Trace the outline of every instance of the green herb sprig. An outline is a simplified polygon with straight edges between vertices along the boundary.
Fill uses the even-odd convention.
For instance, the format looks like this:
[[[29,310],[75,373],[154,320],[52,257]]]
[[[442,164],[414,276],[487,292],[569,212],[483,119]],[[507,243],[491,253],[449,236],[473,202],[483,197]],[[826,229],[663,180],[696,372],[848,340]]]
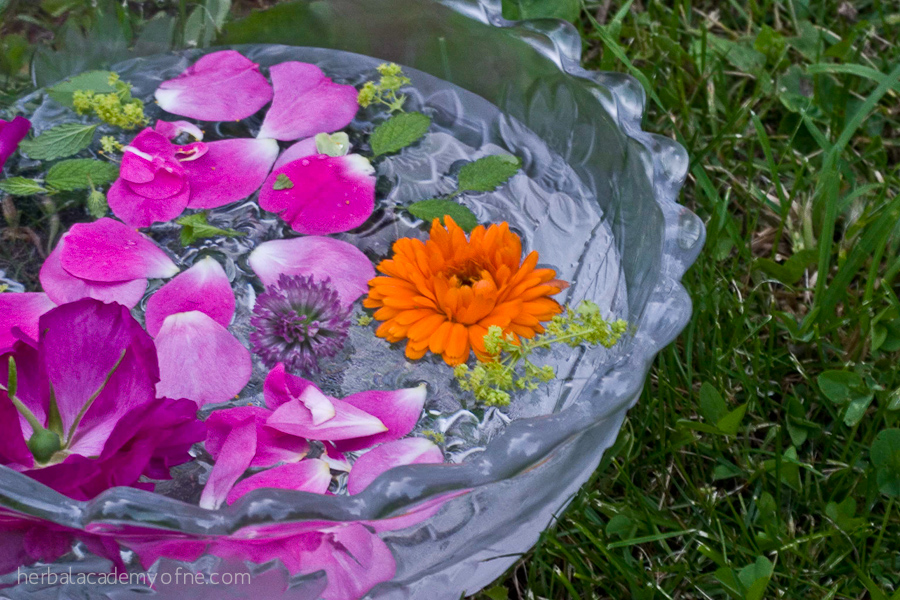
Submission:
[[[585,300],[574,309],[567,307],[563,314],[555,316],[546,327],[546,332],[531,339],[518,339],[512,334],[504,335],[501,327],[491,326],[483,338],[489,361],[479,363],[473,369],[464,363],[455,367],[454,373],[461,389],[472,393],[476,401],[488,406],[508,406],[511,399],[511,392],[518,390],[535,390],[543,383],[551,381],[556,377],[556,372],[550,364],[539,367],[529,359],[535,350],[548,348],[556,344],[564,344],[574,348],[583,345],[600,345],[609,348],[615,345],[628,328],[625,320],[607,321],[595,303]]]

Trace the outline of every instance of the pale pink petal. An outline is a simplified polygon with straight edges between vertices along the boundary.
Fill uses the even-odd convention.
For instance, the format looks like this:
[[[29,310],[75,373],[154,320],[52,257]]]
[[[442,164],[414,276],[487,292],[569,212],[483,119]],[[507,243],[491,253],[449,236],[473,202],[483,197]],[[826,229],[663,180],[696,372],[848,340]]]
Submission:
[[[259,66],[232,49],[206,54],[177,78],[163,82],[154,93],[158,104],[169,113],[207,121],[230,121],[243,119],[255,113],[271,100],[273,92],[267,80],[259,71]]]
[[[368,291],[368,281],[375,277],[376,273],[372,263],[358,248],[347,242],[319,236],[306,236],[302,237],[274,240],[262,243],[251,253],[248,262],[265,287],[276,285],[281,275],[301,275],[312,276],[315,280],[324,281],[327,277],[338,293],[344,305],[349,305]]]
[[[322,594],[323,600],[355,600],[361,598],[377,584],[392,579],[396,572],[396,562],[390,550],[382,540],[365,526],[355,523],[331,529],[322,544],[315,551],[303,554],[301,560],[304,564],[304,572],[313,572],[320,569],[325,570],[328,580],[328,586]]]
[[[96,299],[107,303],[116,302],[130,308],[136,306],[144,296],[147,286],[147,280],[143,278],[120,282],[99,282],[79,278],[72,275],[62,267],[60,257],[69,234],[65,234],[61,239],[42,265],[39,276],[42,287],[50,299],[57,304],[64,304],[88,297]]]
[[[212,509],[219,508],[236,482],[244,473],[248,469],[256,450],[257,440],[257,430],[255,421],[251,418],[231,430],[218,454],[215,464],[201,495],[199,506],[203,508]]]
[[[274,65],[269,69],[274,89],[274,98],[261,127],[258,137],[287,141],[308,137],[323,132],[330,133],[343,128],[351,122],[359,109],[357,91],[353,86],[336,84],[315,65],[292,61]]]
[[[351,468],[351,464],[344,453],[337,451],[332,442],[323,442],[325,453],[320,458],[329,464],[330,469],[338,471],[349,472]]]
[[[150,197],[145,193],[136,191],[136,187],[143,187],[145,192],[154,184],[147,184],[139,186],[132,184],[120,177],[113,184],[108,191],[107,198],[109,206],[114,215],[133,227],[148,227],[156,222],[165,222],[170,221],[180,216],[188,205],[191,189],[185,180],[180,181],[180,191],[170,196],[156,199]]]
[[[417,387],[392,391],[381,391],[375,390],[356,393],[343,399],[347,403],[379,418],[388,428],[387,432],[363,438],[335,442],[336,449],[342,452],[356,451],[381,443],[399,439],[409,434],[414,428],[422,414],[428,390],[424,384]]]
[[[172,140],[182,133],[187,133],[196,140],[199,141],[203,139],[204,135],[203,131],[196,125],[187,121],[179,120],[171,122],[158,120],[154,126],[154,130],[170,140]]]
[[[408,438],[383,444],[367,452],[358,458],[353,465],[348,478],[348,493],[355,494],[361,492],[379,476],[394,467],[413,464],[438,464],[444,462],[444,455],[440,448],[428,439],[422,438]]]
[[[160,381],[157,387],[157,396],[176,399],[187,398],[202,406],[208,403],[218,403],[230,400],[240,393],[251,377],[251,357],[249,351],[224,327],[199,310],[170,315],[166,318],[156,337],[156,344],[160,370]]]
[[[41,315],[56,307],[56,303],[51,300],[45,293],[0,293],[0,355],[11,348],[19,338],[13,333],[15,329],[37,343],[39,333],[38,322]]]
[[[316,143],[315,136],[306,138],[295,143],[289,147],[283,152],[279,156],[273,166],[275,170],[286,164],[302,158],[313,156],[319,154]]]
[[[374,169],[366,158],[354,153],[340,157],[330,157],[326,155],[318,155],[293,161],[273,171],[263,185],[259,197],[260,206],[267,211],[277,213],[297,232],[309,235],[323,235],[351,230],[363,224],[374,211],[375,183]],[[274,189],[277,178],[283,174],[293,183],[292,187],[278,190]]]
[[[238,138],[207,143],[207,152],[197,159],[182,163],[191,191],[188,208],[216,208],[248,197],[260,188],[270,171],[279,151],[277,141],[269,139]]]
[[[337,399],[330,399],[335,411],[335,416],[317,425],[314,422],[313,413],[307,406],[311,397],[322,397],[322,393],[313,386],[309,386],[301,396],[284,404],[274,411],[267,421],[268,426],[282,432],[313,440],[339,440],[371,435],[387,430],[384,424],[376,418]]]
[[[322,494],[326,492],[332,479],[329,467],[326,462],[318,459],[309,459],[298,462],[275,467],[251,476],[237,483],[228,494],[226,502],[230,505],[238,499],[253,490],[261,488],[268,488],[294,490]]]
[[[178,273],[179,269],[163,250],[147,237],[127,225],[109,218],[103,218],[91,223],[79,223],[72,226],[66,238],[66,243],[60,254],[62,267],[73,276],[93,281],[118,282],[152,278],[169,278]]]
[[[229,280],[222,266],[212,257],[207,256],[195,263],[192,267],[178,275],[153,294],[148,301],[145,314],[146,328],[151,335],[156,336],[166,318],[172,314],[197,310],[205,314],[224,327],[228,326],[234,314],[235,308],[235,297]]]

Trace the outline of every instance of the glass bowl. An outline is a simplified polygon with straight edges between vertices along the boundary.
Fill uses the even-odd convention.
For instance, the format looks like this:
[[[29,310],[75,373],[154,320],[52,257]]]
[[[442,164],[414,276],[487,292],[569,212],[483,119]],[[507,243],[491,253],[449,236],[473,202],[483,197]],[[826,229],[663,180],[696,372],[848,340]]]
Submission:
[[[273,525],[304,530],[362,521],[380,535],[397,561],[396,575],[368,591],[367,598],[453,600],[486,587],[531,547],[596,468],[604,452],[615,440],[627,410],[636,402],[655,354],[678,335],[691,316],[691,303],[679,280],[702,248],[705,231],[699,217],[675,202],[689,166],[685,149],[671,139],[640,130],[646,94],[638,82],[627,75],[586,71],[580,67],[581,39],[571,24],[555,20],[512,23],[500,17],[500,0],[322,0],[291,5],[304,19],[229,33],[228,42],[259,42],[275,39],[295,45],[234,46],[263,66],[286,60],[308,60],[321,48],[351,52],[410,67],[418,89],[427,88],[430,75],[472,93],[463,104],[443,93],[420,99],[477,147],[493,144],[525,156],[525,167],[535,179],[556,176],[552,164],[574,172],[585,187],[580,201],[593,204],[611,235],[604,245],[587,243],[572,265],[579,278],[566,300],[592,299],[629,322],[630,331],[619,347],[596,360],[579,359],[566,383],[554,389],[552,402],[523,403],[531,409],[511,409],[512,422],[492,438],[484,450],[457,464],[407,466],[389,471],[358,496],[323,496],[299,492],[259,490],[233,506],[213,511],[133,488],[113,488],[89,502],[75,502],[20,474],[0,467],[0,507],[20,515],[124,541],[139,535],[186,541],[232,535],[264,539]],[[228,590],[235,598],[319,598],[328,582],[320,569],[291,577],[277,561],[256,566],[206,555],[191,563],[162,558],[151,569],[157,577],[182,571],[251,574],[251,580]],[[113,68],[136,85],[136,95],[149,94],[159,81],[174,76],[200,55],[200,51],[128,61]],[[121,583],[100,587],[77,584],[66,586],[66,593],[80,597],[137,598],[148,590]],[[51,585],[18,585],[15,572],[0,579],[10,598],[57,597]],[[554,234],[553,221],[578,219],[577,214],[547,214],[525,226],[525,239]],[[101,559],[77,553],[51,570],[106,570]],[[168,584],[154,590],[159,597],[205,597],[203,589]],[[550,159],[531,156],[521,142],[535,135],[554,153]],[[617,256],[615,286],[596,289],[591,282],[608,280],[603,252]],[[53,118],[42,105],[35,120]]]

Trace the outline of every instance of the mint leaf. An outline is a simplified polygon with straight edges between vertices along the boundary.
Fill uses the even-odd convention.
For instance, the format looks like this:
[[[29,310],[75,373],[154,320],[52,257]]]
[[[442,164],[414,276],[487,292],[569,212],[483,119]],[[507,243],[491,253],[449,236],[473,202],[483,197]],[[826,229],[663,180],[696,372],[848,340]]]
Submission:
[[[16,196],[29,196],[48,192],[38,181],[21,177],[12,177],[0,181],[0,189],[9,194]]]
[[[460,191],[468,191],[485,192],[492,191],[507,182],[521,168],[521,161],[518,157],[511,155],[491,155],[467,164],[460,170],[458,178]]]
[[[180,240],[183,246],[187,246],[195,242],[199,239],[208,238],[219,236],[233,237],[246,235],[245,233],[239,232],[232,229],[223,229],[213,226],[208,223],[208,215],[206,211],[202,211],[190,215],[186,215],[176,220],[176,223],[183,226],[180,232]]]
[[[293,182],[288,178],[286,174],[282,173],[277,176],[275,181],[273,185],[273,190],[279,191],[280,190],[290,189],[294,187]]]
[[[108,71],[90,71],[77,75],[51,87],[47,91],[51,98],[62,105],[73,108],[73,96],[75,91],[93,91],[97,93],[110,93],[118,91],[115,85],[110,83],[110,77],[114,74]]]
[[[414,203],[407,208],[410,213],[419,218],[430,223],[433,219],[437,218],[444,222],[443,216],[450,216],[464,231],[469,232],[478,225],[477,218],[471,210],[465,206],[450,200],[442,199],[430,199]]]
[[[117,165],[109,162],[91,159],[71,159],[57,163],[51,167],[46,176],[45,181],[47,185],[58,190],[69,191],[83,189],[108,183],[118,178],[119,169]]]
[[[373,153],[376,157],[398,151],[414,143],[423,137],[431,125],[431,118],[419,112],[411,112],[397,114],[378,126],[371,135],[370,142]]]
[[[90,145],[98,125],[86,125],[78,123],[67,123],[52,128],[44,132],[36,138],[21,142],[19,149],[30,158],[37,160],[52,160],[73,155]]]

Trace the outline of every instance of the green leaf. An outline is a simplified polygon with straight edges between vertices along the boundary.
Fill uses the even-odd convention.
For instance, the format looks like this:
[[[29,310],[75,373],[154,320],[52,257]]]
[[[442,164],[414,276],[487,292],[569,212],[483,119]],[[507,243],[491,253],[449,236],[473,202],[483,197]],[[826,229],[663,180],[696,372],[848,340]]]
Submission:
[[[396,152],[414,143],[423,137],[431,125],[431,118],[419,112],[411,112],[397,114],[378,126],[374,131],[370,139],[373,155],[378,156]]]
[[[500,584],[489,589],[484,590],[482,594],[491,600],[508,600],[509,596],[508,590]]]
[[[213,226],[208,223],[208,215],[206,211],[202,211],[190,215],[186,215],[176,220],[176,223],[182,226],[180,234],[180,240],[183,246],[187,246],[193,243],[199,239],[208,238],[219,236],[233,237],[246,235],[245,233],[239,232],[232,229],[223,229]]]
[[[745,600],[761,600],[773,572],[774,565],[763,556],[759,556],[754,563],[745,567],[738,572],[738,579],[746,590],[744,597]]]
[[[735,435],[740,427],[740,424],[747,410],[747,403],[741,405],[720,419],[716,424],[721,431],[729,435]]]
[[[0,189],[9,194],[16,196],[29,196],[48,192],[38,181],[21,177],[12,177],[0,181]]]
[[[47,91],[51,98],[64,106],[73,107],[73,96],[75,91],[93,91],[97,93],[109,93],[118,91],[114,85],[109,84],[109,78],[112,73],[108,71],[90,71],[77,75],[51,87]]]
[[[855,372],[839,370],[829,370],[820,374],[817,379],[818,386],[822,392],[828,399],[837,404],[842,404],[850,401],[853,389],[863,385],[863,378]]]
[[[40,134],[36,139],[22,141],[19,149],[29,157],[36,160],[53,160],[74,155],[90,145],[98,125],[88,125],[77,123],[67,123],[52,128]]]
[[[804,249],[794,254],[786,261],[781,265],[770,259],[764,258],[757,259],[754,263],[755,267],[771,277],[786,285],[792,285],[799,281],[808,266],[815,263],[817,259],[818,253],[818,249]]]
[[[632,520],[625,515],[617,514],[612,517],[607,523],[605,529],[606,536],[616,536],[623,540],[627,536],[629,536],[633,526]]]
[[[705,421],[715,424],[727,414],[727,405],[719,392],[709,382],[705,382],[701,385],[700,394],[700,405],[699,410]]]
[[[492,191],[498,187],[504,185],[521,168],[521,161],[518,157],[511,155],[491,155],[467,164],[460,170],[458,178],[460,191],[470,191],[485,192]]]
[[[282,173],[277,176],[275,181],[273,185],[273,190],[279,191],[281,190],[290,189],[294,187],[293,182],[288,178],[286,174]]]
[[[900,496],[900,429],[892,428],[880,431],[871,445],[870,456],[873,465],[876,469],[877,483],[881,492],[889,496]]]
[[[47,173],[45,182],[48,186],[58,190],[69,191],[83,189],[108,183],[116,179],[119,171],[118,166],[109,162],[91,159],[70,159],[54,164]]]
[[[451,200],[441,199],[430,199],[414,203],[406,209],[415,216],[429,223],[436,218],[444,222],[443,216],[449,216],[464,230],[468,232],[475,228],[478,224],[477,218],[471,210],[465,206]]]

